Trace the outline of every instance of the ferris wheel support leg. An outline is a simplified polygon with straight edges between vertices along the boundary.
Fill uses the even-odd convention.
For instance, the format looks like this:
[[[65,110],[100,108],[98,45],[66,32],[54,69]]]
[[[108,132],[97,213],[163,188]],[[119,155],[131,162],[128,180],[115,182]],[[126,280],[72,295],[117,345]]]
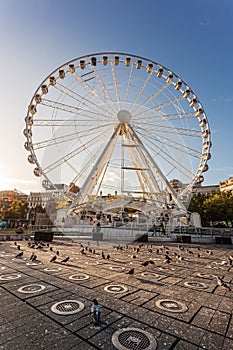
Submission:
[[[106,163],[110,158],[121,130],[121,124],[119,123],[118,125],[104,149],[99,157],[96,162],[83,185],[80,191],[73,201],[71,206],[70,209],[73,209],[77,204],[78,203],[82,202],[87,202],[88,200],[88,194],[92,192],[103,170]]]
[[[145,147],[138,136],[134,131],[130,124],[128,124],[129,129],[134,136],[141,148],[148,158],[159,178],[160,178],[166,189],[172,196],[173,200],[180,210],[187,212],[187,210],[184,205],[177,196],[176,192],[174,190],[169,182],[164,175],[151,156],[147,151]]]

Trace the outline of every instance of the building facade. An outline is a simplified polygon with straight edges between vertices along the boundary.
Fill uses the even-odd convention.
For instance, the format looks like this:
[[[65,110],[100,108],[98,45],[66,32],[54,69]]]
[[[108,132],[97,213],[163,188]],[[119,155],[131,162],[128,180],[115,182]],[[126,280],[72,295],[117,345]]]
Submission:
[[[219,183],[220,191],[223,192],[229,192],[233,193],[233,177],[230,177],[230,178],[226,180]]]

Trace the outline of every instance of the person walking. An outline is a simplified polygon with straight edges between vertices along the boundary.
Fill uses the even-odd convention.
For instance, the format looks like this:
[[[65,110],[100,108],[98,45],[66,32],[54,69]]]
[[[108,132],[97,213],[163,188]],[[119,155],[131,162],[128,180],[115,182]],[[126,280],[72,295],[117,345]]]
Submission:
[[[97,299],[93,299],[93,305],[91,307],[91,312],[93,320],[94,325],[96,328],[100,328],[100,324],[101,306],[99,304]]]

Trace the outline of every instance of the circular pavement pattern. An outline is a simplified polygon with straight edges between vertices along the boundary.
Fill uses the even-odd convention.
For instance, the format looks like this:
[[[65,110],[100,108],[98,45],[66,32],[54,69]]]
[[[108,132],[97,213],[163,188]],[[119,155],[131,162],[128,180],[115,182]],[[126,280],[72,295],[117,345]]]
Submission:
[[[161,275],[151,272],[145,272],[141,273],[141,276],[148,278],[157,278],[161,277]]]
[[[158,269],[162,271],[173,271],[176,269],[173,268],[160,266]]]
[[[45,268],[44,271],[51,272],[57,272],[62,270],[62,268]]]
[[[98,265],[100,263],[98,262],[85,262],[85,264],[92,266]]]
[[[19,288],[18,290],[19,292],[27,294],[28,293],[36,293],[41,291],[45,289],[46,287],[44,285],[36,284],[29,284],[31,285],[26,285]]]
[[[75,300],[65,300],[52,305],[51,310],[53,313],[66,316],[67,315],[69,315],[77,313],[83,310],[84,309],[84,305],[82,302]]]
[[[157,347],[157,342],[155,338],[149,333],[146,331],[142,330],[138,328],[134,328],[128,327],[130,328],[125,328],[117,330],[112,336],[112,342],[115,348],[119,350],[155,350]]]
[[[110,269],[113,271],[120,272],[126,269],[124,268],[126,267],[116,266],[110,266]]]
[[[41,262],[27,262],[26,265],[31,266],[35,266],[40,265],[43,263]]]
[[[123,293],[129,290],[128,289],[128,288],[123,285],[109,285],[105,287],[104,286],[104,290],[107,292],[112,293]]]
[[[203,273],[198,273],[197,276],[202,278],[209,279],[215,279],[215,275]]]
[[[14,261],[18,263],[26,263],[26,259],[24,258],[12,258],[12,261]]]
[[[85,274],[77,274],[69,276],[69,279],[74,280],[81,281],[86,280],[90,278],[90,276]]]
[[[187,281],[189,282],[184,282],[184,285],[191,288],[198,289],[206,289],[209,287],[203,283],[194,281]]]
[[[155,303],[157,307],[165,311],[175,313],[182,313],[188,311],[188,307],[185,304],[175,300],[167,299],[161,299],[157,300],[156,303]]]
[[[0,275],[0,280],[4,280],[4,281],[17,279],[21,277],[21,275],[19,274],[2,274],[4,275]]]

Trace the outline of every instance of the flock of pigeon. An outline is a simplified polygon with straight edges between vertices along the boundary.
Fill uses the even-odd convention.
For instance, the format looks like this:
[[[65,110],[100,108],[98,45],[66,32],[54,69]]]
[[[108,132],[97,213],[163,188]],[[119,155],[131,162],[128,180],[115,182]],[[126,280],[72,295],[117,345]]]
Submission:
[[[128,262],[132,267],[124,273],[129,276],[134,276],[137,270],[151,268],[153,272],[160,264],[179,264],[197,262],[198,260],[203,262],[214,254],[215,254],[214,260],[223,266],[227,266],[231,269],[233,262],[233,255],[229,254],[226,260],[222,260],[213,250],[203,249],[199,247],[189,248],[181,245],[169,246],[164,245],[160,246],[150,245],[141,243],[141,244],[134,243],[130,244],[110,246],[110,245],[101,248],[100,246],[95,246],[90,242],[83,243],[81,242],[72,242],[72,248],[74,249],[69,250],[70,255],[64,256],[64,250],[61,244],[58,251],[56,244],[52,245],[48,243],[35,241],[24,242],[23,248],[16,241],[14,244],[20,253],[16,254],[15,259],[20,259],[26,256],[32,263],[41,262],[41,258],[45,259],[45,253],[47,253],[46,258],[46,263],[53,263],[66,264],[77,259],[77,254],[86,259],[100,259],[106,261],[110,261],[113,263],[120,263],[122,259],[124,263]],[[216,284],[227,291],[232,290],[226,282],[221,276],[215,274]],[[68,250],[65,251],[67,255]]]

